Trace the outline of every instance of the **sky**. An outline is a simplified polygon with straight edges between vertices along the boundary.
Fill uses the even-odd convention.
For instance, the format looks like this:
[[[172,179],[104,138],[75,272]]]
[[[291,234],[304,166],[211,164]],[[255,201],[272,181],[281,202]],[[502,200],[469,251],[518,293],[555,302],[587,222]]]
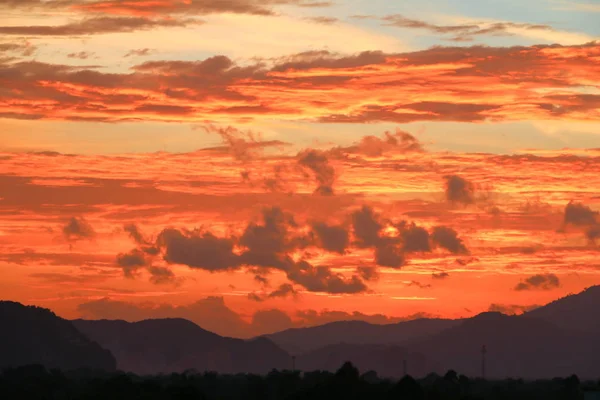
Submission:
[[[446,0],[393,2],[385,0],[0,0],[0,292],[3,298],[46,307],[66,318],[144,319],[182,316],[224,336],[250,337],[283,329],[351,319],[385,324],[422,317],[465,318],[488,310],[517,314],[600,283],[600,195],[600,1],[541,0]]]

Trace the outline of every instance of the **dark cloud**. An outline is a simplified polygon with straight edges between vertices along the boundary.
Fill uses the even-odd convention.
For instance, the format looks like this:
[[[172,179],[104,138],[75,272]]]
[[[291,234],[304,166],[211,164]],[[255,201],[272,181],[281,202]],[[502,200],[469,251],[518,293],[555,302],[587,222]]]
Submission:
[[[316,236],[319,246],[328,251],[343,254],[344,254],[346,249],[349,245],[349,234],[346,228],[342,226],[329,225],[321,222],[317,222],[312,225],[312,230]]]
[[[134,242],[138,244],[143,245],[149,244],[149,243],[144,237],[144,236],[137,225],[132,223],[131,223],[124,225],[123,230],[128,233],[130,237]]]
[[[535,30],[554,31],[552,27],[547,25],[523,23],[505,22],[500,22],[488,24],[479,23],[475,23],[455,25],[437,25],[422,20],[412,19],[399,14],[395,14],[379,18],[384,22],[384,25],[402,28],[427,30],[434,33],[445,35],[453,35],[449,40],[460,42],[473,40],[474,36],[487,35],[502,35],[509,36],[513,34],[508,31],[512,28],[517,28],[531,30]],[[367,16],[356,16],[360,18],[378,18]]]
[[[431,238],[432,242],[435,246],[441,247],[449,251],[454,254],[468,254],[468,251],[462,240],[458,237],[458,233],[453,229],[448,227],[443,226],[439,226],[434,228],[431,234]]]
[[[366,266],[359,266],[356,271],[359,276],[365,281],[369,282],[371,281],[375,281],[379,279],[379,273],[376,267]]]
[[[296,239],[291,237],[290,229],[297,226],[295,221],[292,215],[277,207],[264,208],[262,215],[263,219],[262,224],[251,222],[246,228],[239,241],[239,244],[247,249],[241,256],[241,262],[248,265],[284,269],[291,263],[287,253],[302,244]]]
[[[329,160],[325,152],[310,149],[299,153],[297,156],[298,165],[306,169],[311,170],[318,185],[315,193],[322,195],[332,195],[334,192],[333,187],[336,176],[334,167],[330,165]]]
[[[358,246],[365,248],[377,246],[380,242],[380,232],[383,227],[379,217],[371,207],[365,206],[351,214],[351,218],[354,234]]]
[[[528,278],[516,285],[515,289],[516,291],[535,290],[549,290],[557,288],[560,286],[560,279],[554,274],[540,274],[534,275]]]
[[[133,278],[138,270],[150,266],[151,261],[146,254],[138,249],[135,249],[127,253],[122,253],[117,255],[116,260],[116,264],[123,269],[124,275],[129,278]]]
[[[585,227],[594,226],[598,224],[597,219],[599,213],[584,205],[580,203],[569,202],[566,207],[564,214],[564,225],[571,225],[579,227]]]
[[[375,255],[374,253],[375,262],[377,265],[385,267],[397,268],[403,266],[405,262],[405,258],[404,253],[402,248],[396,241],[388,240],[384,240],[378,244],[375,248]]]
[[[162,284],[175,283],[176,279],[175,275],[169,268],[163,267],[152,266],[148,266],[147,270],[150,274],[150,281],[155,284]]]
[[[157,243],[160,248],[164,249],[164,259],[169,263],[186,265],[190,267],[202,269],[214,272],[227,270],[235,268],[239,266],[239,257],[233,252],[234,242],[231,238],[220,238],[209,232],[184,232],[174,229],[165,229],[159,235],[157,239]]]
[[[475,193],[474,185],[466,179],[456,175],[448,175],[444,177],[445,181],[445,190],[446,200],[451,203],[468,205],[474,203],[474,191]]]
[[[281,147],[291,145],[288,143],[277,140],[264,141],[259,133],[251,131],[243,131],[232,126],[228,126],[224,127],[211,125],[206,125],[201,128],[209,133],[213,133],[219,135],[223,141],[224,146],[206,148],[202,151],[219,152],[228,153],[237,160],[246,162],[261,156],[263,150],[269,147]]]
[[[432,287],[432,285],[430,284],[424,284],[418,281],[411,281],[406,285],[408,286],[412,286],[417,287],[421,289],[428,289]]]
[[[281,284],[277,289],[268,294],[269,299],[270,298],[280,298],[278,297],[284,298],[290,296],[295,297],[299,294],[297,292],[291,284]]]
[[[441,272],[439,273],[432,273],[432,278],[435,279],[441,280],[444,279],[449,278],[450,275],[446,272]]]
[[[64,235],[67,240],[71,241],[83,239],[89,239],[95,237],[95,232],[92,226],[82,217],[72,217],[62,229]]]
[[[487,311],[494,312],[498,312],[509,315],[521,314],[535,309],[541,307],[538,305],[518,305],[500,304],[492,303]]]
[[[122,32],[130,32],[140,30],[147,30],[160,27],[181,27],[191,25],[197,25],[204,22],[198,20],[152,19],[141,17],[96,17],[76,22],[54,26],[0,26],[0,34],[11,35],[44,36],[68,36],[89,35]]]
[[[403,249],[406,253],[419,252],[431,252],[430,237],[429,233],[427,230],[412,223],[413,224],[402,224],[398,226],[403,245]]]
[[[420,142],[412,135],[399,129],[397,129],[395,133],[388,132],[386,131],[383,138],[371,135],[363,137],[357,144],[347,147],[338,149],[344,152],[362,154],[369,157],[378,157],[383,155],[388,152],[399,152],[403,153],[408,152],[424,152],[423,148]]]
[[[288,270],[287,275],[289,280],[302,286],[308,290],[314,292],[324,292],[334,294],[351,294],[365,292],[367,288],[364,282],[355,274],[348,279],[342,275],[332,272],[330,268],[323,266],[314,266],[304,260],[296,263]]]

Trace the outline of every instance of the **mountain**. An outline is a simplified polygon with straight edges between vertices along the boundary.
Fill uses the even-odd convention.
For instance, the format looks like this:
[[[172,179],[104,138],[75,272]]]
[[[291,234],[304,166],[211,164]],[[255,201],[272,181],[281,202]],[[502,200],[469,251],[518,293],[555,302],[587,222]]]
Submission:
[[[600,309],[600,286],[593,286],[578,294],[572,294],[552,302],[544,306],[531,311],[526,314],[528,316],[545,320],[554,324],[564,329],[571,329],[586,332],[596,332],[600,333],[600,318],[596,317],[597,312],[596,310]]]
[[[333,372],[337,371],[344,362],[350,361],[363,373],[371,370],[376,371],[379,376],[401,378],[404,374],[404,364],[406,360],[407,372],[415,376],[424,376],[438,367],[421,354],[409,352],[405,347],[375,344],[337,344],[323,347],[301,355],[297,357],[296,366],[299,370],[308,371],[324,370]]]
[[[100,321],[78,320],[73,321],[74,325],[86,335],[108,349],[116,356],[118,369],[139,374],[148,374],[180,372],[190,369],[201,371],[213,371],[223,373],[266,373],[275,368],[280,369],[289,368],[291,364],[290,356],[267,338],[260,338],[249,341],[223,337],[205,330],[185,319],[156,319],[132,323],[123,321],[98,320]]]
[[[600,365],[597,361],[597,354],[600,347],[594,334],[565,330],[543,320],[526,316],[508,316],[498,313],[484,313],[466,320],[456,326],[425,339],[415,340],[405,345],[412,351],[421,353],[438,363],[441,368],[435,372],[442,373],[451,368],[462,374],[473,376],[481,376],[482,346],[486,344],[486,376],[495,378],[518,377],[527,379],[544,378],[577,374],[581,377],[597,379],[600,374]]]
[[[12,367],[35,364],[40,364],[48,368],[55,368],[66,370],[81,368],[87,368],[111,371],[116,369],[116,361],[111,353],[89,339],[75,328],[72,323],[57,316],[49,310],[37,307],[27,306],[14,302],[0,301],[0,368]]]
[[[459,324],[462,320],[428,319],[417,319],[393,324],[377,325],[359,321],[342,321],[329,323],[324,325],[307,328],[295,328],[265,336],[291,354],[299,354],[312,351],[326,346],[338,344],[370,344],[397,345],[414,338],[424,337],[432,335]]]

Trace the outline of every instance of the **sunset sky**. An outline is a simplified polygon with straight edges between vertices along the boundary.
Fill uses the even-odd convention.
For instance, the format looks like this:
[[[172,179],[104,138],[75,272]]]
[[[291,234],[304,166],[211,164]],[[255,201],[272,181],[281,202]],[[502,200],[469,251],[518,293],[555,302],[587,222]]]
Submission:
[[[423,316],[460,318],[491,310],[517,314],[600,282],[600,40],[600,3],[596,0],[435,0],[431,1],[333,0],[0,0],[0,298],[47,307],[65,318],[138,319],[181,316],[219,334],[246,337],[282,329],[348,319],[385,323]]]

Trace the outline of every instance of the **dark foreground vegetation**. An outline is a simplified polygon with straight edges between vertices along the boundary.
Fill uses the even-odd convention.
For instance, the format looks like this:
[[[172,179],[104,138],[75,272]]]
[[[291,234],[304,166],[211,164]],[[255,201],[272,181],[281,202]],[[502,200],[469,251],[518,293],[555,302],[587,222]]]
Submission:
[[[567,400],[584,399],[584,392],[599,390],[599,382],[580,382],[577,376],[541,381],[508,380],[498,381],[488,381],[481,379],[472,379],[449,370],[444,376],[432,375],[418,381],[407,375],[400,380],[380,379],[373,370],[362,374],[350,363],[345,363],[336,373],[324,372],[273,371],[265,376],[247,374],[223,375],[190,371],[180,374],[140,376],[118,372],[107,373],[81,369],[69,372],[57,370],[48,370],[42,366],[35,365],[6,369],[0,374],[0,399],[7,400],[17,399],[22,400],[75,400],[79,399],[116,400],[157,399],[197,400],[228,399],[234,400],[325,399],[396,399],[400,400],[453,399]]]

